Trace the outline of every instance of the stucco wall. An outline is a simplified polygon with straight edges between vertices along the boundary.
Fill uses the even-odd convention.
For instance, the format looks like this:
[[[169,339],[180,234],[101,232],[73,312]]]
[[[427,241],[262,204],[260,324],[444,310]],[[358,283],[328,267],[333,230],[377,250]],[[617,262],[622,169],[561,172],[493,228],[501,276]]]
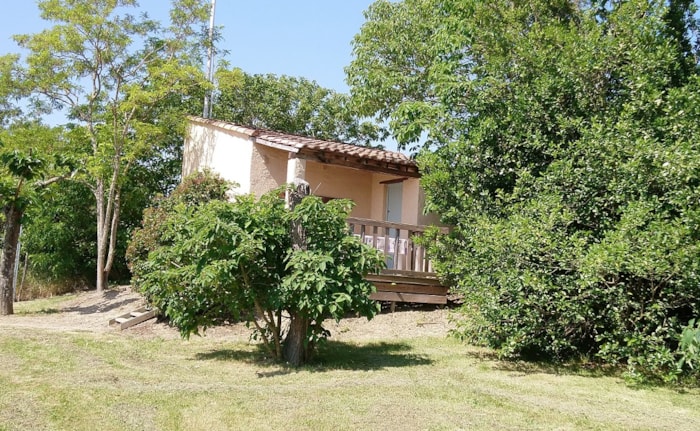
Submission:
[[[252,149],[251,160],[251,168],[250,179],[251,183],[250,192],[254,194],[258,197],[267,192],[285,184],[286,182],[286,176],[288,152],[281,150],[264,146],[259,144],[254,144]]]
[[[239,187],[233,189],[232,193],[249,193],[251,186],[251,161],[253,145],[247,136],[217,128],[207,127],[195,124],[189,124],[183,152],[183,177],[198,171],[208,169],[218,174],[226,180],[237,183]]]
[[[184,141],[182,175],[184,177],[188,176],[211,164],[215,145],[214,134],[212,130],[207,130],[190,123],[187,127]]]
[[[350,216],[365,218],[370,218],[372,213],[372,177],[371,173],[349,168],[324,164],[308,160],[306,167],[306,180],[310,185],[312,194],[332,198],[347,198],[352,200],[356,203]]]

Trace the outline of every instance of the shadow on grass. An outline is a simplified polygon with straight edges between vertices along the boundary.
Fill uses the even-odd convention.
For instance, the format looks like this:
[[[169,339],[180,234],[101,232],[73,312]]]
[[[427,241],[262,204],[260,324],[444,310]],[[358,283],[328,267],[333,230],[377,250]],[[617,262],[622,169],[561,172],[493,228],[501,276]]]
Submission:
[[[480,351],[467,351],[465,355],[482,362],[491,362],[491,367],[496,370],[513,373],[517,376],[523,376],[535,374],[566,375],[589,377],[619,377],[622,371],[619,367],[608,366],[583,360],[578,362],[558,363],[545,361],[517,359],[500,358],[496,351],[478,350]]]
[[[267,357],[267,351],[260,345],[255,345],[252,350],[219,349],[201,353],[197,353],[194,358],[197,360],[205,360],[231,362],[242,362],[264,366],[277,364]]]
[[[89,306],[79,306],[67,307],[61,310],[63,312],[76,312],[80,314],[93,314],[99,312],[107,312],[117,308],[119,308],[134,302],[141,301],[137,298],[127,298],[115,301],[121,292],[117,290],[108,290],[103,293],[104,300]]]
[[[323,372],[340,369],[368,371],[388,368],[430,365],[433,361],[423,355],[413,353],[410,345],[403,343],[383,342],[371,343],[360,345],[334,341],[327,341],[321,345],[313,359],[300,369],[312,372]],[[273,367],[278,368],[269,372],[255,372],[260,377],[272,377],[291,373],[299,370],[282,363],[276,362],[268,357],[267,353],[261,345],[256,345],[253,350],[242,350],[224,349],[196,354],[195,359],[200,360],[237,361],[253,364],[264,367]]]
[[[310,365],[312,371],[324,371],[334,369],[363,370],[377,370],[389,368],[431,365],[433,361],[426,356],[414,353],[411,345],[400,342],[374,342],[361,345],[336,341],[328,341],[319,347],[317,355]]]
[[[28,315],[26,316],[35,315],[48,315],[60,313],[63,311],[59,308],[55,308],[51,307],[53,308],[42,308],[38,310],[33,310],[29,311],[21,310],[16,312],[15,314],[20,315]]]

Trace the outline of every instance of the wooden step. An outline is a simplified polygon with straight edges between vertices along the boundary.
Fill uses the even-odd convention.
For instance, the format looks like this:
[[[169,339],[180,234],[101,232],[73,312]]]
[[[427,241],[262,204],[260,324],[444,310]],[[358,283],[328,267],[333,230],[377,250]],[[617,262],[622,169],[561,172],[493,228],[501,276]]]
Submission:
[[[156,317],[157,313],[156,309],[148,309],[144,307],[133,311],[109,320],[109,326],[118,326],[122,330]]]
[[[384,270],[379,274],[369,274],[364,278],[373,283],[376,288],[376,292],[370,295],[370,298],[379,301],[423,303],[432,304],[447,304],[449,288],[443,285],[435,273],[414,271],[394,270]]]

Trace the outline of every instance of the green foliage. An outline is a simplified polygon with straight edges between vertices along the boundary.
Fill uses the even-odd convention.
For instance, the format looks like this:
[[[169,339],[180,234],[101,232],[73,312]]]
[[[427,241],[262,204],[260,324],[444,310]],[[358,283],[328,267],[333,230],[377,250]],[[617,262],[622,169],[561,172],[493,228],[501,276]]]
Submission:
[[[214,200],[225,200],[230,184],[221,178],[207,171],[195,173],[183,180],[181,184],[176,187],[169,197],[157,196],[153,205],[144,210],[141,225],[133,230],[126,251],[126,256],[132,276],[132,285],[137,288],[141,288],[141,279],[148,269],[146,264],[149,252],[169,243],[163,233],[163,227],[167,219],[177,206],[192,207]]]
[[[22,245],[25,253],[29,255],[29,269],[37,281],[48,284],[94,286],[94,272],[96,264],[96,249],[95,199],[88,185],[78,181],[65,181],[58,187],[53,187],[45,192],[28,210],[23,232]],[[181,165],[178,155],[167,150],[176,147],[168,145],[132,167],[122,187],[119,224],[114,264],[109,276],[112,281],[128,283],[131,276],[126,260],[126,249],[132,232],[141,226],[144,211],[158,195],[170,193],[179,180]],[[181,148],[181,137],[176,144]],[[160,142],[154,142],[155,147]]]
[[[687,326],[683,330],[680,336],[678,350],[680,358],[677,363],[678,371],[682,372],[686,367],[692,370],[697,370],[700,365],[700,321],[696,321],[696,319],[691,319]]]
[[[59,130],[50,128],[36,123],[24,123],[16,122],[7,129],[0,129],[0,207],[2,211],[2,252],[0,258],[0,314],[13,314],[13,287],[15,260],[23,218],[28,208],[37,201],[50,185],[61,180],[70,175],[74,167],[70,158],[61,154],[57,151],[61,143]],[[11,147],[5,147],[5,142],[11,143]]]
[[[79,178],[89,186],[95,198],[96,238],[96,283],[98,291],[103,289],[125,235],[119,233],[122,192],[135,166],[144,166],[172,148],[172,136],[176,133],[182,136],[186,101],[189,95],[200,93],[206,82],[199,66],[206,45],[201,27],[208,18],[208,3],[203,0],[174,0],[171,5],[170,25],[166,27],[144,14],[136,15],[128,12],[139,4],[132,0],[43,0],[38,3],[42,18],[52,22],[53,26],[35,34],[14,36],[19,45],[27,50],[25,81],[33,96],[35,104],[50,109],[64,109],[73,123],[71,133],[84,135],[79,147],[84,168]]]
[[[66,283],[70,280],[77,281],[82,285],[89,285],[95,268],[95,246],[94,199],[89,189],[81,183],[66,180],[60,187],[54,187],[46,193],[28,210],[26,222],[23,227],[22,245],[24,252],[28,257],[29,268],[34,276],[41,281],[51,283]]]
[[[13,54],[0,56],[0,126],[5,126],[9,123],[11,119],[17,116],[21,113],[21,108],[17,102],[24,92],[23,83],[21,79],[21,70],[18,63],[19,56]]]
[[[138,271],[139,283],[146,297],[179,328],[184,337],[213,325],[240,318],[249,321],[255,326],[254,337],[261,339],[272,356],[281,359],[288,327],[283,320],[292,315],[302,317],[308,324],[303,342],[311,346],[328,335],[321,325],[327,317],[339,319],[352,310],[370,318],[377,312],[379,306],[369,299],[373,286],[362,278],[365,274],[379,270],[384,262],[378,253],[347,234],[346,218],[351,205],[348,201],[335,200],[324,205],[318,197],[307,197],[292,211],[287,210],[277,190],[256,200],[252,196],[237,196],[234,203],[214,199],[196,206],[189,206],[179,202],[167,210],[159,227],[160,239]],[[289,223],[299,219],[306,230],[306,249],[292,251]]]
[[[23,211],[33,202],[37,200],[39,192],[43,192],[47,185],[44,181],[56,175],[61,176],[74,169],[74,162],[71,157],[62,138],[60,129],[52,128],[36,123],[18,121],[5,128],[0,130],[0,204],[4,206],[10,204],[16,205]]]
[[[347,95],[338,93],[320,86],[316,82],[301,78],[274,75],[248,74],[237,68],[229,70],[222,68],[217,72],[218,92],[213,114],[215,118],[240,124],[322,139],[353,143],[367,146],[385,137],[385,131],[370,121],[363,121],[356,115]]]
[[[456,228],[431,250],[443,275],[452,281],[466,299],[463,336],[496,347],[505,355],[563,360],[585,356],[608,363],[628,365],[632,377],[675,380],[680,358],[678,335],[700,311],[700,150],[697,145],[700,93],[696,48],[688,38],[697,28],[691,2],[651,2],[640,0],[586,4],[570,1],[498,2],[409,0],[398,2],[379,1],[367,12],[369,20],[355,40],[356,58],[348,69],[353,94],[367,111],[390,118],[392,131],[403,143],[424,142],[426,147],[419,159],[429,206]],[[382,37],[398,27],[420,42],[412,45]],[[685,366],[681,372],[697,377],[697,371]]]
[[[351,310],[363,316],[372,317],[378,310],[378,304],[368,299],[374,287],[364,279],[365,274],[378,272],[384,262],[375,251],[348,234],[347,221],[352,205],[351,201],[339,199],[332,200],[325,204],[318,197],[307,197],[297,206],[291,214],[284,214],[290,219],[301,224],[305,230],[305,249],[294,251],[285,256],[286,263],[281,284],[280,300],[284,310],[298,314],[311,321],[315,326],[309,335],[312,344],[326,334],[320,327],[323,319],[328,318],[339,320]],[[288,231],[284,230],[281,235],[288,236]]]
[[[398,2],[380,0],[374,2],[365,13],[366,22],[353,42],[355,58],[346,69],[348,85],[350,85],[353,105],[360,114],[367,116],[376,116],[379,121],[390,123],[391,132],[401,146],[417,142],[421,128],[406,125],[409,117],[418,120],[414,114],[409,112],[409,107],[416,108],[435,97],[433,85],[427,78],[430,72],[429,65],[432,47],[430,43],[435,31],[442,26],[437,6],[439,2],[432,0],[413,0]],[[399,110],[406,114],[406,118],[401,118]]]

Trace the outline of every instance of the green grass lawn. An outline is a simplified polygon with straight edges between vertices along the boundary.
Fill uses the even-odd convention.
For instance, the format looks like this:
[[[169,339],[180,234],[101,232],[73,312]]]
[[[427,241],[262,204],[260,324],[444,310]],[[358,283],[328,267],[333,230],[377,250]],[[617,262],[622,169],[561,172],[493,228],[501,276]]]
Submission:
[[[21,302],[15,304],[15,314],[22,315],[45,314],[52,314],[60,312],[61,306],[67,301],[77,297],[77,294],[67,294],[65,295],[61,295]]]
[[[221,430],[230,429],[343,430],[616,429],[700,430],[700,393],[695,390],[682,392],[664,388],[630,388],[617,378],[497,361],[487,350],[466,346],[454,340],[433,338],[356,344],[329,342],[314,365],[295,370],[269,362],[255,346],[205,338],[186,340],[142,339],[126,333],[70,333],[28,329],[2,330],[0,339],[0,430]]]

